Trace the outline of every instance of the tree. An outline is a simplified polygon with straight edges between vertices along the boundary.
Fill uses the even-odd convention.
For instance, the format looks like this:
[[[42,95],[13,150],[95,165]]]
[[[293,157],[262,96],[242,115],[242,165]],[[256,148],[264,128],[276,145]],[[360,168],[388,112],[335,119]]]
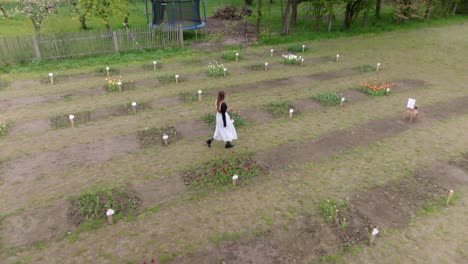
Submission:
[[[345,0],[346,5],[345,14],[344,27],[345,29],[349,29],[354,19],[358,16],[359,12],[365,9],[370,5],[372,0]]]
[[[47,16],[51,13],[55,12],[55,9],[60,0],[20,0],[21,6],[21,10],[31,21],[34,27],[36,32],[40,32],[43,20]]]
[[[0,2],[0,11],[4,17],[4,18],[9,19],[10,17],[8,13],[5,9],[2,2]]]
[[[375,17],[379,19],[381,18],[381,13],[380,15],[381,9],[381,1],[383,0],[376,0],[375,13]]]
[[[287,35],[290,33],[291,19],[291,13],[292,1],[295,1],[293,0],[280,0],[281,13],[282,23],[282,29],[281,34],[283,35]]]
[[[103,21],[106,28],[110,33],[111,28],[109,24],[109,18],[112,16],[118,16],[125,17],[128,13],[128,0],[94,0],[95,4],[93,10],[93,16],[100,18]]]
[[[81,24],[81,29],[86,30],[87,28],[86,21],[86,17],[90,15],[92,15],[94,6],[96,1],[94,0],[68,0],[68,2],[71,12],[77,15]]]

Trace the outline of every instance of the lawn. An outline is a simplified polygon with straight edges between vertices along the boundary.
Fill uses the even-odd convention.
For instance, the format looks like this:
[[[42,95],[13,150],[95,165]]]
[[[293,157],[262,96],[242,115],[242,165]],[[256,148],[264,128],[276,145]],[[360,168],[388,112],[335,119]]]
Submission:
[[[404,256],[416,263],[426,263],[434,258],[450,263],[457,263],[466,258],[466,223],[461,212],[466,211],[468,123],[466,62],[468,25],[462,24],[347,38],[294,43],[312,48],[300,55],[305,58],[304,65],[285,65],[281,56],[293,44],[245,48],[238,51],[243,58],[238,61],[222,61],[230,74],[215,77],[208,75],[208,64],[223,60],[223,52],[204,52],[180,54],[163,51],[157,61],[163,66],[155,70],[147,65],[153,61],[149,53],[144,61],[108,61],[104,64],[54,68],[53,62],[46,68],[1,76],[9,81],[0,86],[0,122],[8,123],[7,129],[0,134],[0,222],[0,257],[8,263],[149,263],[153,259],[159,263],[247,263],[297,262],[304,263],[372,263],[386,258],[387,263],[405,262]],[[214,111],[214,98],[220,89],[227,91],[227,105],[245,121],[237,130],[239,137],[232,150],[224,150],[224,144],[215,141],[210,149],[205,142],[213,133],[213,128],[203,120]],[[132,89],[109,92],[102,69],[108,66],[116,70],[110,76],[135,83]],[[371,96],[355,89],[361,82],[393,83],[389,95]],[[420,111],[419,121],[411,123],[401,120],[408,98],[415,98]],[[374,246],[368,247],[368,234],[376,224],[380,231]],[[117,210],[112,225],[106,224],[105,212],[112,207]],[[449,188],[456,191],[451,205],[446,209],[445,200]],[[380,71],[362,71],[363,65],[373,67],[381,62]],[[266,62],[270,65],[268,72],[251,68]],[[50,84],[49,71],[57,76],[54,85]],[[335,98],[347,98],[342,106]],[[239,174],[233,187],[232,174]],[[74,114],[74,129],[68,118]],[[270,47],[278,51],[270,58]],[[202,89],[201,100],[194,95]],[[289,108],[296,110],[290,119]],[[339,52],[340,62],[334,61]],[[167,143],[161,138],[168,134]]]

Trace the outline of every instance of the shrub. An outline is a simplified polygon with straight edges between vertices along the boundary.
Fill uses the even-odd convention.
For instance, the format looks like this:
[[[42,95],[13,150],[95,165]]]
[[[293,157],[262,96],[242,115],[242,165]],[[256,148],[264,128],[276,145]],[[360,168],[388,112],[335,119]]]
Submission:
[[[175,75],[165,75],[158,77],[159,82],[162,84],[166,84],[175,83],[176,81]],[[179,82],[185,81],[184,80],[184,79],[180,77],[180,74],[179,77]]]
[[[208,68],[208,75],[213,77],[217,77],[224,76],[224,72],[225,66],[222,64],[218,64],[217,62],[214,64],[209,63]]]
[[[223,50],[222,55],[223,60],[228,61],[235,61],[236,59],[236,53],[238,53],[237,51],[224,51]],[[238,60],[242,60],[243,59],[241,55],[239,53],[238,59]]]
[[[340,104],[341,100],[341,98],[338,94],[334,93],[320,93],[313,97],[313,99],[324,105],[331,106]]]
[[[375,96],[379,96],[386,95],[387,93],[387,89],[395,85],[391,83],[387,83],[383,82],[379,84],[376,80],[372,82],[367,81],[359,84],[358,90],[362,91],[368,95]]]
[[[272,102],[266,105],[266,111],[272,114],[273,116],[278,117],[285,116],[289,114],[289,109],[293,108],[292,104],[291,104],[288,102]],[[295,111],[296,113],[298,112],[296,111]]]
[[[70,203],[70,207],[68,215],[70,221],[76,225],[79,225],[85,221],[96,220],[106,220],[106,211],[112,208],[115,212],[114,219],[117,219],[130,213],[141,204],[141,199],[133,194],[133,192],[123,187],[112,187],[110,188],[105,188],[94,191],[84,193],[77,197],[72,199]]]
[[[239,111],[238,111],[230,110],[232,111],[228,111],[228,113],[232,121],[233,120],[234,121],[234,125],[235,127],[239,127],[245,125],[245,119],[241,116]],[[202,116],[202,120],[212,127],[215,127],[216,125],[216,115],[212,113],[208,113]]]
[[[282,55],[283,59],[283,61],[282,62],[287,65],[296,65],[301,63],[302,59],[302,57],[301,56],[297,56],[292,54],[287,54],[289,55]]]
[[[195,187],[211,186],[228,185],[232,183],[232,178],[234,174],[239,175],[239,180],[242,180],[254,177],[260,174],[261,172],[260,166],[254,161],[251,154],[247,153],[239,153],[207,161],[183,173],[182,178],[185,184]]]

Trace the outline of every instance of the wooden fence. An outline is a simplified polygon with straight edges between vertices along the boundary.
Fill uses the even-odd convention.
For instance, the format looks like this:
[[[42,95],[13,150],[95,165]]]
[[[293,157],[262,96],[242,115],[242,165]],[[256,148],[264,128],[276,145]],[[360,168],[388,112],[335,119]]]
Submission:
[[[127,29],[122,29],[110,32],[106,31],[77,32],[63,33],[50,33],[35,35],[29,35],[0,38],[0,61],[6,63],[15,63],[35,59],[59,59],[73,57],[79,57],[91,55],[145,49],[155,49],[169,47],[183,47],[183,32],[181,26],[177,27],[166,27],[163,31],[162,28],[134,27]]]

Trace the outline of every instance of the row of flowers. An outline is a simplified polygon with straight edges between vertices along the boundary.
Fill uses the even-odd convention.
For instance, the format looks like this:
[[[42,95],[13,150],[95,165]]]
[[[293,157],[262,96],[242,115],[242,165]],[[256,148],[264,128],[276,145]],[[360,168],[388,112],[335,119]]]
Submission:
[[[391,87],[395,85],[392,83],[387,83],[383,82],[379,84],[380,83],[375,80],[373,81],[367,81],[359,83],[360,86],[374,91],[386,89]]]

